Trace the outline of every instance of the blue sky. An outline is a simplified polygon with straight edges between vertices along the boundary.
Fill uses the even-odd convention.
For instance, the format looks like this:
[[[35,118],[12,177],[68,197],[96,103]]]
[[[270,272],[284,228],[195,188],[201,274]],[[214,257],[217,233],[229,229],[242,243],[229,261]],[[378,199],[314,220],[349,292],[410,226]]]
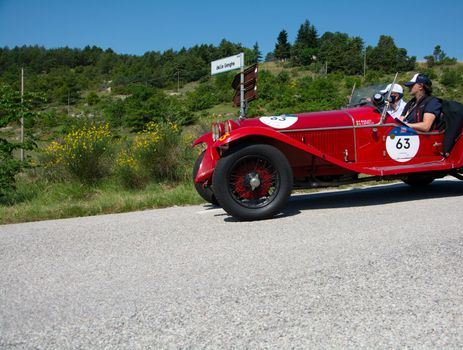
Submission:
[[[257,41],[264,54],[273,50],[278,33],[283,29],[288,31],[290,42],[294,41],[299,26],[307,19],[316,27],[320,35],[327,31],[338,31],[362,37],[367,45],[375,45],[382,34],[390,35],[396,40],[396,45],[407,49],[409,55],[415,55],[419,61],[426,55],[432,53],[434,46],[439,43],[447,55],[463,61],[463,20],[463,0],[413,0],[389,2],[379,1],[345,0],[306,1],[290,0],[283,1],[267,0],[240,1],[180,0],[154,1],[140,0],[0,0],[0,47],[9,46],[38,45],[50,48],[67,46],[81,48],[87,45],[94,45],[104,48],[112,48],[115,52],[140,55],[147,51],[164,51],[171,48],[175,50],[204,43],[218,45],[223,38],[250,47]]]

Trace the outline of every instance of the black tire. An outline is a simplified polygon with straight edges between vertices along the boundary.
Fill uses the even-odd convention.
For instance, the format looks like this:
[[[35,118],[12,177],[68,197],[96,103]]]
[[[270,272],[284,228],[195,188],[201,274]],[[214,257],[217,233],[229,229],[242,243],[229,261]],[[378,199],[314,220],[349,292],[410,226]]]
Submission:
[[[204,183],[195,183],[194,181],[194,185],[196,190],[201,197],[206,201],[212,204],[217,206],[219,205],[212,189],[211,186],[204,186]],[[195,180],[196,176],[205,153],[205,151],[203,151],[199,156],[195,162],[193,169],[193,181]]]
[[[424,187],[432,183],[435,179],[435,177],[430,175],[422,174],[412,174],[407,177],[407,178],[402,180],[404,183],[410,186],[415,187]]]
[[[291,167],[287,159],[280,150],[272,146],[264,144],[256,144],[243,147],[229,153],[219,160],[214,171],[212,183],[216,197],[219,203],[227,213],[240,220],[260,220],[270,218],[279,213],[285,207],[293,186],[293,176]]]
[[[451,175],[460,180],[463,180],[463,169],[459,168],[461,169],[455,170],[455,171],[450,173],[450,175]]]

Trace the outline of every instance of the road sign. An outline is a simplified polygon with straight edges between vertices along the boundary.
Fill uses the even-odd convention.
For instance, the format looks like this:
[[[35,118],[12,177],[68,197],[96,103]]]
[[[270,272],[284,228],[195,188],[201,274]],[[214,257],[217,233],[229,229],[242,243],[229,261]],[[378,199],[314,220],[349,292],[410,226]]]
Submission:
[[[240,54],[228,57],[211,62],[211,75],[217,74],[244,67],[244,53],[240,53]]]
[[[241,76],[244,76],[243,80],[244,94],[243,98],[247,103],[257,98],[257,79],[258,65],[257,63],[244,70],[243,74],[237,74],[234,79],[231,86],[235,89],[235,93],[233,98],[233,102],[235,106],[241,106]]]
[[[258,64],[256,63],[244,70],[244,82],[245,84],[249,82],[249,81],[256,80],[257,78]],[[236,74],[234,78],[232,83],[232,87],[235,91],[236,90],[240,88],[240,74]]]
[[[257,86],[253,84],[251,84],[248,86],[245,85],[244,99],[247,103],[253,100],[257,99]],[[240,90],[237,90],[234,95],[233,99],[233,103],[235,107],[241,106],[240,105],[241,97]]]

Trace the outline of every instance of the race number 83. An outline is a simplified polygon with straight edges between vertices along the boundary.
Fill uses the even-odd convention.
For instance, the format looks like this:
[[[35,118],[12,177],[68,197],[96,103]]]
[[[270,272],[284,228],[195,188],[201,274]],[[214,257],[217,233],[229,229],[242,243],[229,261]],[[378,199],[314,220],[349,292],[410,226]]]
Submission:
[[[405,162],[409,161],[415,157],[419,149],[420,141],[419,136],[409,129],[408,130],[404,130],[400,128],[396,128],[389,133],[386,140],[386,149],[389,156],[394,160],[400,162]]]

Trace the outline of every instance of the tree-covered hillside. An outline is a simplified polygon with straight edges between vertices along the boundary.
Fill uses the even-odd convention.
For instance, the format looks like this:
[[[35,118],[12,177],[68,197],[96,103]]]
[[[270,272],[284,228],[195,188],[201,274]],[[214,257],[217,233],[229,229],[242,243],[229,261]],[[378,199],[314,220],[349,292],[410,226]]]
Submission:
[[[10,48],[0,48],[0,83],[19,91],[20,68],[25,68],[26,91],[40,93],[46,99],[45,112],[41,120],[41,126],[54,127],[75,122],[70,117],[88,117],[108,121],[114,127],[124,126],[138,131],[149,121],[174,121],[182,125],[195,123],[200,116],[209,113],[214,106],[224,105],[217,110],[234,111],[230,103],[233,93],[230,84],[235,71],[210,77],[210,61],[244,52],[247,65],[261,60],[262,55],[257,42],[251,49],[224,39],[218,46],[204,44],[178,50],[168,50],[164,52],[150,51],[141,56],[117,54],[110,49],[104,50],[97,47],[48,49],[37,46],[29,46]],[[355,82],[358,86],[369,82],[390,80],[389,74],[413,71],[416,66],[416,58],[408,56],[406,49],[397,47],[392,37],[381,35],[376,46],[365,46],[363,39],[338,32],[326,32],[321,35],[308,20],[301,24],[292,44],[287,31],[283,29],[276,38],[275,50],[267,55],[265,64],[261,64],[258,85],[259,100],[252,103],[249,111],[251,115],[322,109],[339,108],[345,101],[345,96]],[[440,90],[446,96],[458,98],[462,72],[455,65],[455,60],[447,57],[438,44],[431,55],[426,56],[427,64],[423,67],[433,79],[437,79]]]

